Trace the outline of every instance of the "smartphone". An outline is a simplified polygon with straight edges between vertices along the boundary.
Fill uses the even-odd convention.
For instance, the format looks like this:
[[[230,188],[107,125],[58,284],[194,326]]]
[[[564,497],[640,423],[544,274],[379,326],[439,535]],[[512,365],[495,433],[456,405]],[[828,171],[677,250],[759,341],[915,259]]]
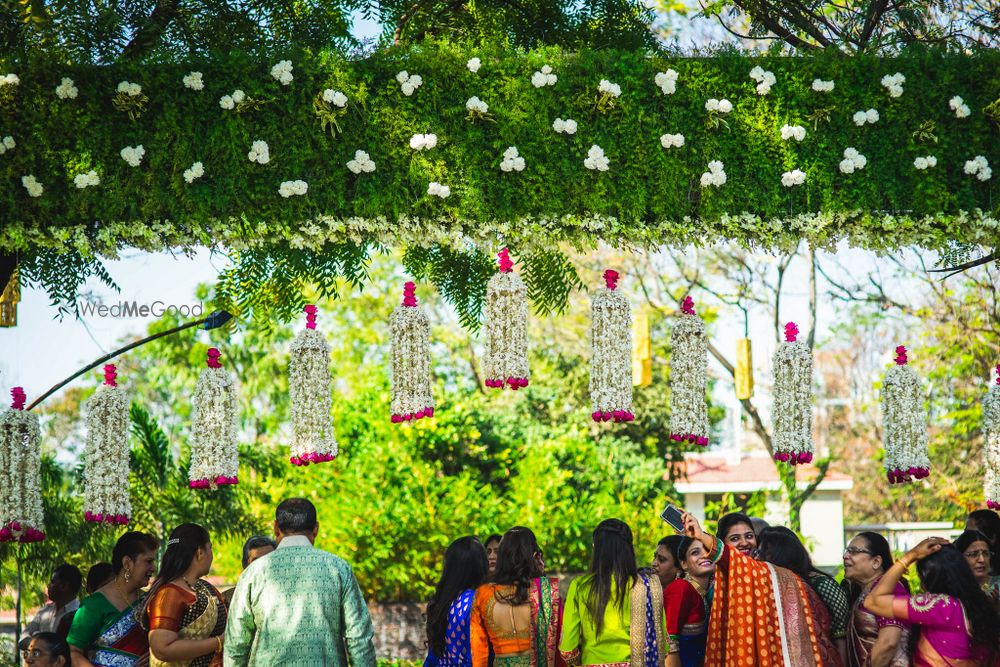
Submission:
[[[662,519],[679,533],[684,533],[684,526],[682,518],[682,512],[679,508],[672,504],[668,504],[661,514]]]

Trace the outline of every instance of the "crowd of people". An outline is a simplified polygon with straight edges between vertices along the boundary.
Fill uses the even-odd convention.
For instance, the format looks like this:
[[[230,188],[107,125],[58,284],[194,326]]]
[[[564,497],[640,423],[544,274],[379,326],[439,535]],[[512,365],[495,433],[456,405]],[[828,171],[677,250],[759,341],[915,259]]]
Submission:
[[[639,566],[629,525],[617,519],[602,520],[594,530],[589,571],[571,581],[563,600],[558,579],[547,575],[544,554],[532,530],[519,526],[484,540],[470,536],[457,539],[445,550],[442,574],[426,610],[426,667],[730,667],[998,667],[1000,662],[1000,516],[988,509],[970,513],[965,530],[954,542],[930,537],[894,561],[887,539],[876,532],[859,533],[843,553],[844,577],[840,583],[813,565],[808,551],[793,531],[736,513],[723,516],[714,535],[706,533],[692,514],[682,514],[683,533],[661,539],[647,568]],[[78,602],[82,573],[68,564],[55,570],[47,589],[49,601],[28,625],[21,647],[25,664],[37,667],[88,667],[314,665],[375,667],[374,627],[356,578],[346,560],[313,547],[320,528],[311,502],[294,497],[276,508],[273,539],[255,535],[243,545],[243,571],[235,587],[223,594],[205,579],[214,560],[210,536],[202,526],[186,523],[172,530],[157,568],[160,540],[142,532],[128,531],[116,543],[109,562],[91,567],[86,578],[87,597]],[[915,564],[921,592],[910,591],[903,575]]]

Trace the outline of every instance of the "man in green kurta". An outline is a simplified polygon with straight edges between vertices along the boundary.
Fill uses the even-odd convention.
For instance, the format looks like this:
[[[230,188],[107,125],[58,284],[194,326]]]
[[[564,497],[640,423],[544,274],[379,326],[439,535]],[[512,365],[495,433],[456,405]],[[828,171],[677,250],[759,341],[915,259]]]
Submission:
[[[274,528],[278,546],[275,551],[251,563],[241,576],[234,592],[225,636],[224,667],[270,667],[275,664],[290,667],[312,667],[319,665],[338,667],[375,667],[376,661],[373,640],[373,626],[365,601],[349,564],[337,556],[315,548],[313,544],[318,533],[318,523],[315,507],[307,499],[294,498],[283,501],[277,508]]]

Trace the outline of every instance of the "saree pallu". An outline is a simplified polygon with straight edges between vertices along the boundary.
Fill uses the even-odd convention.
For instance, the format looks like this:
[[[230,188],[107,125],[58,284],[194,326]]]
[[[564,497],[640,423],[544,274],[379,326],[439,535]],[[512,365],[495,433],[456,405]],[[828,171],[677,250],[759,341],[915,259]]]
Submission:
[[[911,663],[908,655],[909,631],[901,621],[875,616],[864,605],[865,599],[881,578],[881,576],[863,587],[859,596],[854,603],[849,617],[847,643],[850,667],[869,667],[872,649],[877,640],[880,629],[884,627],[899,627],[901,632],[901,637],[895,653],[889,663],[888,667],[910,667]],[[898,583],[894,591],[894,595],[907,595],[907,590]]]
[[[970,625],[961,602],[957,599],[944,594],[920,594],[913,596],[895,596],[892,604],[894,617],[907,619],[911,623],[919,627],[920,635],[913,657],[913,667],[989,667],[989,651],[985,646],[972,645]]]
[[[532,629],[534,644],[531,656],[531,667],[556,667],[557,661],[562,662],[558,649],[561,627],[562,609],[557,580],[544,577],[532,581],[530,601],[532,608]]]
[[[683,667],[700,667],[704,664],[708,629],[708,602],[688,579],[677,579],[667,587],[665,595],[665,606],[666,628],[669,645],[669,652],[678,654]]]
[[[447,626],[445,636],[445,650],[442,656],[437,656],[430,648],[422,667],[471,667],[472,663],[470,635],[470,618],[475,595],[475,589],[466,589],[459,594],[449,607]]]
[[[662,589],[658,583],[654,586],[647,574],[640,572],[631,592],[630,606],[630,646],[631,650],[630,663],[631,667],[659,667],[666,655],[666,648],[663,615],[664,606]]]
[[[125,610],[119,610],[99,591],[85,599],[76,613],[66,641],[87,655],[94,667],[133,667],[148,651],[148,637],[146,631],[140,626],[137,611],[142,605],[141,599]]]
[[[719,561],[715,577],[715,593],[710,616],[705,666],[710,667],[842,667],[835,648],[827,635],[829,618],[824,606],[808,585],[792,572],[745,556],[716,540],[715,550],[725,550]]]
[[[199,640],[212,638],[225,634],[227,611],[222,596],[212,585],[198,579],[193,586],[193,593],[172,584],[167,584],[158,589],[149,603],[150,630],[166,630],[176,632],[180,640]],[[151,651],[149,661],[150,667],[222,667],[222,652],[217,650],[193,659],[169,662],[161,660]]]
[[[529,608],[530,620],[527,629],[514,631],[499,626],[493,617],[494,608],[498,601],[498,592],[503,596],[513,594],[514,585],[484,584],[477,589],[470,620],[470,641],[473,667],[488,667],[492,658],[494,667],[524,667],[521,663],[525,659],[530,660],[526,667],[566,667],[558,651],[562,609],[557,580],[548,578],[533,579],[529,587],[527,604]]]

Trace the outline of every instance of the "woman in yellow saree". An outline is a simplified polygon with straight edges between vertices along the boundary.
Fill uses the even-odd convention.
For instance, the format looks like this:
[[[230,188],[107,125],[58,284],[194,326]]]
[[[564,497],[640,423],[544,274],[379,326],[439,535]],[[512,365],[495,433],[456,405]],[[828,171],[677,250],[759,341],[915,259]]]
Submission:
[[[709,667],[841,667],[842,663],[829,637],[829,615],[824,605],[809,585],[789,570],[759,561],[725,545],[716,537],[704,533],[697,519],[689,513],[684,513],[683,518],[686,535],[701,542],[717,562],[705,665]]]

